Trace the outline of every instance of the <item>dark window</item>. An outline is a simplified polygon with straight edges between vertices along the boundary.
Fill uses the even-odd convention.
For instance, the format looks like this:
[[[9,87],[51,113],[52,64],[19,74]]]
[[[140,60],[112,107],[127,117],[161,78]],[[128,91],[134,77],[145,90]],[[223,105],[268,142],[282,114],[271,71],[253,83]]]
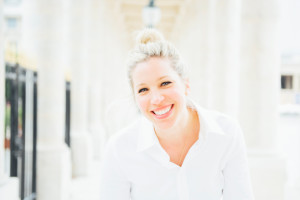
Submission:
[[[31,71],[22,67],[17,64],[13,65],[6,63],[6,86],[5,133],[5,150],[9,156],[6,156],[6,163],[9,163],[9,167],[5,172],[9,172],[10,176],[19,178],[19,196],[21,200],[32,200],[36,199],[36,146],[37,134],[36,130],[37,102],[37,92],[36,79],[37,75],[36,72]]]
[[[66,82],[66,108],[65,125],[65,142],[69,147],[71,146],[70,131],[70,123],[71,117],[70,119],[71,115],[70,117],[71,111],[71,84],[70,82]]]
[[[291,75],[281,75],[281,89],[293,89],[293,76]]]

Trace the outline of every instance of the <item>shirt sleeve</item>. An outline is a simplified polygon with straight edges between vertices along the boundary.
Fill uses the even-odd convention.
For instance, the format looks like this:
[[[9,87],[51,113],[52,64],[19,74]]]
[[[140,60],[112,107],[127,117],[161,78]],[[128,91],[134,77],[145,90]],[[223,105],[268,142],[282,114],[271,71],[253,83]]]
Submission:
[[[235,135],[234,135],[228,155],[228,159],[223,170],[224,179],[223,200],[254,200],[251,184],[248,166],[246,148],[242,132],[239,126],[237,124],[236,128]]]
[[[100,200],[130,200],[130,183],[126,177],[124,171],[122,171],[122,166],[119,160],[118,159],[115,147],[113,141],[110,141],[107,146],[101,166],[100,189]]]

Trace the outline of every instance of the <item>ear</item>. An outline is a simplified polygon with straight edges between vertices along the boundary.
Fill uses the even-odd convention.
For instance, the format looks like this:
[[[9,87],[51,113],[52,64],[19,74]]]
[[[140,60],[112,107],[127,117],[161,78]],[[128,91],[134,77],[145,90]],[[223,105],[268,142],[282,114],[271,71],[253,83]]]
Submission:
[[[185,89],[185,95],[188,96],[190,92],[190,84],[189,79],[184,79]]]

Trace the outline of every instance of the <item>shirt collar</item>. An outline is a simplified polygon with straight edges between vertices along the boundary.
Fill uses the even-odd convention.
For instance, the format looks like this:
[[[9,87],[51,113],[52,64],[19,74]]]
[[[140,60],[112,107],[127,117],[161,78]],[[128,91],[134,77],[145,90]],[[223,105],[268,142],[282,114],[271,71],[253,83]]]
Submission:
[[[140,116],[139,123],[139,127],[137,151],[142,151],[148,148],[149,148],[155,144],[158,144],[159,142],[154,130],[152,123],[147,119],[143,116]]]
[[[138,152],[143,151],[151,147],[156,144],[160,144],[159,143],[158,139],[154,131],[153,124],[147,119],[143,116],[140,116],[139,125],[139,132],[137,150]],[[194,103],[194,107],[197,111],[200,123],[200,128],[199,139],[205,139],[208,135],[208,133],[211,133],[224,134],[223,130],[222,130],[214,117],[211,113],[211,111],[206,110],[206,109],[195,104]]]
[[[204,133],[211,133],[224,134],[224,133],[220,126],[217,122],[216,115],[214,117],[213,113],[216,111],[210,111],[202,107],[198,106],[196,106],[196,108],[200,122],[200,133],[201,131],[201,127]]]

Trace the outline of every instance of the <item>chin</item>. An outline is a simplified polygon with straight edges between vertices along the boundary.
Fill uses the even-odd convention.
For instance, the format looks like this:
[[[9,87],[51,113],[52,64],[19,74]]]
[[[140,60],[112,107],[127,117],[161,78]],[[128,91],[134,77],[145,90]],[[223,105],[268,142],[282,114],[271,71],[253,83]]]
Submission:
[[[172,120],[167,120],[163,122],[164,121],[157,121],[152,119],[152,122],[154,126],[158,129],[162,130],[166,130],[172,128],[174,125],[176,123]]]

